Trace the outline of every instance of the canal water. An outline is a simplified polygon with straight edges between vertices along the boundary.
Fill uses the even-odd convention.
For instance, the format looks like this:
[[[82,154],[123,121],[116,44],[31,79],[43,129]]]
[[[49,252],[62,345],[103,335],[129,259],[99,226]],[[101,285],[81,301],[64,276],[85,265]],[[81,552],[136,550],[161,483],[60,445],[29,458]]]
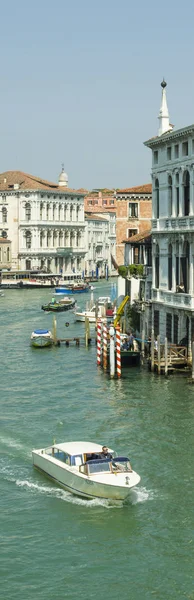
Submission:
[[[70,346],[42,350],[30,348],[30,335],[34,328],[52,326],[52,315],[41,312],[41,305],[52,297],[52,290],[5,290],[5,297],[0,299],[0,396],[1,418],[0,441],[0,473],[1,479],[0,510],[1,598],[8,600],[105,600],[142,600],[155,598],[161,600],[194,599],[194,513],[193,508],[194,490],[193,443],[194,421],[194,388],[181,376],[164,379],[135,367],[126,371],[120,381],[111,381],[96,366],[96,348],[94,344],[89,348]],[[32,467],[31,450],[51,444],[54,437],[55,441],[90,440],[105,444],[130,457],[133,467],[141,476],[141,481],[127,504],[96,500],[89,501],[78,498],[60,489]],[[75,324],[73,314],[68,312],[57,315],[57,328],[60,337],[84,334],[84,324]],[[95,296],[110,293],[111,282],[96,283]],[[78,299],[79,306],[84,307],[89,295],[82,294]]]

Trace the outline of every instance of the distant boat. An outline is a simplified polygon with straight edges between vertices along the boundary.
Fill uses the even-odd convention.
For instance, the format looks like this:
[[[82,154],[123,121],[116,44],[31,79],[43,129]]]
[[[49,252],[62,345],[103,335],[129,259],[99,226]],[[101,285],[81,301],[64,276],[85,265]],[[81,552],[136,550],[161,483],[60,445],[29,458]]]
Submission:
[[[4,297],[4,293],[2,292],[0,292],[0,297]]]
[[[34,330],[31,335],[31,344],[35,347],[41,348],[50,346],[52,345],[54,341],[52,333],[47,329],[36,329],[38,330]]]
[[[61,312],[66,311],[72,309],[75,305],[75,301],[73,298],[65,297],[57,301],[54,297],[51,302],[45,305],[42,305],[42,310],[46,311],[47,312]]]
[[[56,287],[55,290],[56,294],[67,294],[71,295],[79,293],[84,293],[89,292],[89,288],[88,284],[84,283],[72,283],[70,284],[66,284]]]

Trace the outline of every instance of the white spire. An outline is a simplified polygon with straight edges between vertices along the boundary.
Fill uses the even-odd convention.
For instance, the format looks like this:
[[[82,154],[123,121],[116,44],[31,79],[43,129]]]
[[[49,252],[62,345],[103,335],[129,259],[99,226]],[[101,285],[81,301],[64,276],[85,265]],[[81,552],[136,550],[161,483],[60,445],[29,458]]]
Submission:
[[[173,126],[169,124],[169,114],[167,105],[166,94],[166,89],[167,84],[163,77],[163,80],[161,84],[162,90],[162,94],[161,105],[158,120],[159,118],[159,125],[158,136],[160,136],[166,132],[171,130]]]

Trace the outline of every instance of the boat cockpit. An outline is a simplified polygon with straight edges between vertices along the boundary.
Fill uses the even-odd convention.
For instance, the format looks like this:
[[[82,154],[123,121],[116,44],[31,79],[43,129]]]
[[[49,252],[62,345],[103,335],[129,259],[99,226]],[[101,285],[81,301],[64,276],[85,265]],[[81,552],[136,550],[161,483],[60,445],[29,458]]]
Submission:
[[[49,449],[48,454],[70,467],[73,467],[81,473],[87,476],[92,476],[98,473],[132,472],[132,469],[129,458],[122,456],[114,456],[114,452],[112,458],[106,458],[102,457],[100,453],[97,455],[93,453],[79,454],[75,455],[71,455],[58,448],[53,446],[53,447]]]

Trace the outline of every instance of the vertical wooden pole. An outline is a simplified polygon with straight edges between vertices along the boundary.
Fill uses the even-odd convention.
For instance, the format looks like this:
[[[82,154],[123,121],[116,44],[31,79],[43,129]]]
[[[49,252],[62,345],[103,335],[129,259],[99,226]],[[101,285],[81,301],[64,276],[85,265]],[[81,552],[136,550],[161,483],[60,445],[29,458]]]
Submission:
[[[55,345],[57,342],[57,324],[56,317],[54,314],[53,319],[53,339]]]
[[[97,365],[100,366],[101,364],[101,356],[102,350],[101,346],[102,330],[102,323],[101,319],[98,319],[97,322]]]
[[[111,326],[109,330],[110,340],[110,351],[109,349],[110,355],[110,376],[112,379],[115,375],[115,338],[114,340],[115,335],[115,331],[113,326]]]
[[[194,384],[194,342],[192,342],[192,381]]]
[[[107,369],[107,324],[106,320],[104,320],[103,329],[103,367],[106,372]]]
[[[158,374],[160,374],[161,370],[161,355],[160,340],[160,335],[157,336],[157,340],[158,356]]]
[[[85,319],[85,343],[87,348],[88,346],[88,341],[90,337],[90,331],[89,320],[86,316]]]
[[[119,379],[121,376],[121,348],[120,331],[120,327],[118,324],[116,327],[116,357],[117,375]]]
[[[151,339],[151,371],[154,371],[154,330],[152,330]]]
[[[165,376],[169,375],[168,374],[168,341],[166,336],[165,339],[165,345],[164,349],[165,359]]]

